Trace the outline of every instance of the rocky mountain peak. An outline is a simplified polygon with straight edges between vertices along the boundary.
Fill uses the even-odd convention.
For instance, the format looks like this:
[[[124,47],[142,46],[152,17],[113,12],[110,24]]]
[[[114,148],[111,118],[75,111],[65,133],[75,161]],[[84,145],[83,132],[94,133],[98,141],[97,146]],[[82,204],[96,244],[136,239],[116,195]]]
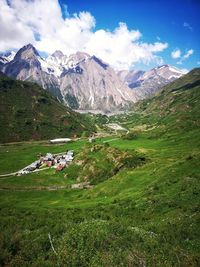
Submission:
[[[91,57],[90,56],[90,55],[84,52],[81,52],[79,51],[69,56],[69,61],[76,63],[86,60]]]
[[[28,44],[28,45],[23,46],[16,54],[14,58],[14,60],[21,59],[26,59],[24,60],[29,59],[35,57],[40,57],[40,56],[36,49],[32,44]]]
[[[0,54],[0,66],[1,68],[4,64],[8,63],[13,60],[16,54],[16,52],[12,51],[11,51],[4,53]]]
[[[10,52],[6,52],[5,54],[1,55],[9,62],[14,59],[14,58],[16,54],[16,52],[12,51],[8,51]]]
[[[122,70],[118,72],[117,73],[117,74],[122,81],[129,85],[130,84],[134,83],[135,82],[140,79],[140,77],[146,72],[139,70],[129,70],[131,71],[126,70]]]
[[[75,54],[76,56],[82,58],[87,58],[91,56],[89,54],[85,52],[77,51]]]
[[[51,56],[53,57],[62,58],[64,55],[62,51],[58,50],[56,50]]]
[[[168,65],[159,66],[148,71],[144,72],[139,70],[121,71],[117,73],[109,65],[99,58],[80,51],[68,56],[58,50],[46,58],[41,57],[33,45],[29,44],[20,49],[15,56],[14,60],[8,61],[4,58],[0,58],[0,69],[8,76],[17,79],[34,81],[38,83],[45,89],[50,91],[69,106],[76,109],[109,111],[121,109],[130,104],[140,99],[150,96],[155,93],[168,83],[182,76],[184,73],[176,68]]]
[[[93,60],[104,69],[106,69],[110,66],[109,65],[105,63],[100,59],[93,55],[91,58],[91,60]]]
[[[162,64],[164,65],[161,65],[157,67],[154,68],[156,69],[169,68],[171,66],[167,64]]]
[[[167,64],[161,66],[159,66],[145,73],[142,78],[144,79],[149,78],[154,78],[156,74],[164,79],[170,80],[170,81],[180,77],[184,74],[185,74],[184,72],[180,70],[173,66],[171,66]]]

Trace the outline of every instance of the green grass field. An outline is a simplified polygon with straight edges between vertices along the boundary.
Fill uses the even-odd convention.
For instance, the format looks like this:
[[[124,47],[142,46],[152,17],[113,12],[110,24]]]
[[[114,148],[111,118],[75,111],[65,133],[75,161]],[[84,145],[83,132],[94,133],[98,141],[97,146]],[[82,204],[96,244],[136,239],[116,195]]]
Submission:
[[[0,174],[15,171],[35,160],[38,153],[50,152],[54,153],[71,149],[75,150],[75,158],[88,162],[93,157],[98,159],[95,165],[103,162],[105,156],[104,151],[108,154],[115,149],[121,153],[133,151],[145,155],[146,163],[135,168],[123,168],[113,175],[109,173],[109,164],[104,164],[106,176],[106,169],[110,176],[106,179],[95,184],[93,188],[80,190],[64,189],[49,191],[48,186],[61,186],[76,183],[77,171],[80,175],[84,173],[84,167],[78,170],[75,163],[62,172],[57,173],[52,169],[43,172],[17,177],[9,177],[0,179],[0,187],[1,191],[0,202],[1,216],[0,259],[1,265],[10,266],[198,266],[199,262],[198,215],[199,200],[198,195],[200,169],[199,164],[200,155],[199,151],[200,143],[197,131],[193,131],[181,136],[174,134],[165,138],[152,138],[150,133],[140,134],[136,140],[125,140],[115,136],[98,139],[94,144],[88,144],[83,140],[63,145],[51,145],[41,142],[25,143],[4,145],[0,147]],[[81,155],[82,151],[89,151],[93,147],[103,144],[107,140],[102,151]],[[48,236],[50,232],[57,255],[53,251]]]
[[[102,123],[111,122],[118,123],[129,130],[128,134],[120,133],[96,139],[94,143],[89,144],[86,138],[63,145],[50,145],[46,141],[13,143],[0,145],[0,175],[17,171],[36,160],[39,154],[48,152],[57,153],[73,149],[75,153],[75,159],[69,167],[58,173],[52,169],[17,177],[17,176],[0,177],[0,266],[25,267],[61,266],[78,267],[114,267],[118,266],[139,267],[173,267],[200,267],[200,236],[199,232],[200,224],[199,208],[200,200],[199,194],[200,184],[200,140],[199,136],[200,116],[199,109],[200,91],[199,83],[200,69],[195,69],[188,74],[168,85],[156,96],[135,105],[129,113],[109,118],[102,116],[88,116],[91,124],[97,124],[98,131],[103,129],[105,134],[107,130]],[[87,181],[91,187],[87,189],[72,189],[70,185]]]

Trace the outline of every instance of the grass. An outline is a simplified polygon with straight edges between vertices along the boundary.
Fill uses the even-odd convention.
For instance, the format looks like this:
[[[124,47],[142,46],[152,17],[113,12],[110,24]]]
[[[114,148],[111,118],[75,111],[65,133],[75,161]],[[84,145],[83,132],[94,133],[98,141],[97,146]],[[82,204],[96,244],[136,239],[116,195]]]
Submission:
[[[67,144],[53,145],[55,144],[49,144],[48,141],[38,142],[15,143],[11,144],[1,144],[0,147],[0,174],[4,174],[17,171],[33,162],[33,161],[37,160],[39,154],[42,153],[42,154],[49,153],[58,153],[73,149],[76,152],[80,151],[80,150],[82,146],[86,141],[83,140],[69,143]]]
[[[95,143],[89,144],[86,139],[64,145],[50,145],[44,142],[16,143],[0,146],[0,173],[6,173],[25,166],[36,159],[38,153],[50,152],[54,153],[72,149],[76,152],[74,163],[62,172],[58,173],[51,169],[38,174],[0,179],[0,266],[75,266],[79,267],[94,266],[133,266],[196,267],[200,265],[199,206],[200,170],[199,103],[198,70],[194,70],[168,87],[156,97],[138,104],[132,112],[125,115],[109,118],[110,122],[114,121],[120,123],[132,132],[127,138],[119,135],[115,135],[97,139]],[[80,190],[64,189],[49,192],[48,187],[66,185],[85,179],[93,184],[93,188]],[[98,122],[107,119],[101,116],[96,118],[91,116],[91,120]],[[134,164],[142,155],[145,159],[144,164]],[[57,254],[53,252],[49,238],[49,232]],[[113,171],[119,163],[123,163],[117,171]],[[125,165],[127,158],[131,160]],[[133,161],[134,165],[128,164]]]
[[[199,172],[199,143],[196,131],[184,134],[181,138],[175,135],[167,138],[153,139],[143,135],[134,140],[126,140],[120,139],[109,142],[108,149],[118,149],[123,152],[135,150],[144,153],[148,161],[142,166],[135,168],[122,169],[110,178],[95,185],[93,189],[47,191],[31,190],[32,186],[62,185],[74,182],[72,178],[78,172],[74,166],[70,167],[63,172],[56,174],[51,170],[42,173],[4,179],[0,180],[0,188],[7,187],[16,189],[17,185],[25,191],[2,191],[0,196],[1,220],[1,263],[13,266],[140,266],[146,265],[151,266],[198,266],[199,258],[198,249],[199,243],[197,235]],[[102,138],[94,144],[89,145],[82,141],[75,142],[61,146],[47,146],[36,142],[32,144],[26,143],[9,145],[1,147],[1,154],[9,147],[10,153],[5,154],[5,160],[10,158],[10,154],[20,159],[25,163],[39,152],[49,151],[60,152],[65,148],[74,149],[79,161],[82,157],[82,152],[90,146],[98,146],[109,138]],[[55,247],[58,252],[58,256],[54,255],[48,239],[48,232],[51,233]],[[105,157],[102,151],[97,158]],[[8,171],[11,166],[6,166]],[[6,171],[5,165],[2,171]],[[63,178],[67,174],[68,179]]]
[[[38,140],[51,139],[61,137],[73,137],[80,136],[84,132],[88,134],[95,132],[95,127],[87,116],[75,112],[62,104],[48,92],[36,84],[28,82],[18,81],[12,79],[1,75],[0,80],[0,123],[1,127],[0,136],[0,142],[7,142],[31,140]]]

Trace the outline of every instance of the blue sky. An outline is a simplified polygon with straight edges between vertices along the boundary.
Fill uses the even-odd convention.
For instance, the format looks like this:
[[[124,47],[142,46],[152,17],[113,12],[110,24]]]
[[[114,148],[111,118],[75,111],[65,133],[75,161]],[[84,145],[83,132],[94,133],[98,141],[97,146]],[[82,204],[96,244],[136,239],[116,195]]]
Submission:
[[[42,55],[47,55],[51,54],[56,50],[60,50],[67,55],[81,51],[98,57],[112,66],[116,69],[141,69],[146,70],[158,65],[167,64],[173,65],[179,68],[189,70],[200,65],[200,19],[198,19],[200,12],[200,0],[114,0],[13,0],[0,0],[0,53],[12,50],[17,50],[28,43],[32,43]]]
[[[157,40],[168,43],[168,48],[161,53],[165,63],[174,65],[180,68],[181,67],[190,69],[194,67],[198,66],[197,61],[200,65],[200,0],[167,0],[169,1],[161,0],[118,0],[68,0],[66,1],[62,0],[59,4],[66,4],[69,14],[77,13],[81,11],[88,11],[96,18],[96,29],[108,29],[112,31],[118,24],[120,22],[125,22],[129,29],[139,29],[142,34],[142,40],[146,42],[154,42]],[[194,53],[181,64],[175,64],[180,61],[171,57],[171,52],[175,49],[180,49],[183,55],[188,50],[193,49]],[[149,68],[141,64],[137,64],[138,67]],[[155,63],[150,64],[154,65]]]

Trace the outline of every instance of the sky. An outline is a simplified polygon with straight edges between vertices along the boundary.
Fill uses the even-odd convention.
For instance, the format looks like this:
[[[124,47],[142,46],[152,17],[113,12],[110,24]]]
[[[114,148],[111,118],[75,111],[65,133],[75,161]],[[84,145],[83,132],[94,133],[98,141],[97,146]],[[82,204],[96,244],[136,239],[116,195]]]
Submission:
[[[85,52],[91,55],[95,55],[118,70],[127,69],[140,69],[147,70],[158,65],[169,64],[179,68],[189,70],[200,65],[200,19],[198,19],[200,12],[200,0],[99,0],[0,0],[0,52],[5,52],[11,50],[16,50],[31,42],[41,54],[46,56],[52,53],[56,50],[60,50],[68,55],[80,51]]]

